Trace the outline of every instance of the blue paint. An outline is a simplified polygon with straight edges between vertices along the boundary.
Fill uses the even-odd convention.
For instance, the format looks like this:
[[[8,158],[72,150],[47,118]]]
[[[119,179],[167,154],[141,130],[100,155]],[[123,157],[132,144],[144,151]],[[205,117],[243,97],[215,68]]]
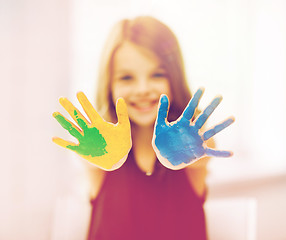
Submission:
[[[208,156],[221,157],[228,157],[232,156],[232,153],[229,151],[221,151],[208,148],[206,149],[206,153]]]
[[[195,112],[195,110],[198,105],[200,99],[204,91],[205,90],[201,88],[199,89],[198,89],[189,103],[183,113],[183,117],[190,120],[193,116]]]
[[[221,102],[222,98],[223,97],[216,97],[211,103],[200,115],[196,121],[195,126],[199,129],[203,126],[208,118],[219,104]]]
[[[179,165],[183,162],[187,164],[191,161],[201,157],[204,153],[204,149],[202,146],[203,142],[201,138],[198,133],[198,128],[197,130],[194,126],[190,126],[188,121],[184,119],[180,121],[176,124],[172,126],[168,126],[168,131],[162,131],[161,128],[156,127],[156,135],[155,144],[163,157],[167,158],[170,163],[175,166]]]
[[[227,127],[234,122],[234,119],[231,118],[226,120],[222,123],[217,125],[211,129],[207,131],[203,134],[203,137],[204,141],[208,140],[210,138]]]
[[[194,123],[189,120],[192,119],[200,99],[203,93],[203,89],[199,89],[189,103],[180,118],[175,122],[170,125],[167,121],[167,117],[169,106],[169,102],[166,95],[162,95],[160,101],[160,107],[159,107],[157,120],[155,126],[155,140],[154,142],[162,157],[166,158],[174,167],[182,163],[187,164],[203,156],[204,155],[220,157],[227,157],[231,156],[231,152],[227,151],[219,151],[205,147],[204,141],[205,141],[231,124],[234,120],[231,118],[218,125],[202,134],[201,135],[200,130],[208,118],[219,104],[223,98],[219,97],[215,98],[210,104],[199,116]]]
[[[169,103],[168,98],[166,95],[162,95],[160,99],[160,107],[158,111],[158,113],[157,124],[162,127],[166,127],[167,125],[167,115],[169,107]],[[162,132],[162,129],[161,130]]]

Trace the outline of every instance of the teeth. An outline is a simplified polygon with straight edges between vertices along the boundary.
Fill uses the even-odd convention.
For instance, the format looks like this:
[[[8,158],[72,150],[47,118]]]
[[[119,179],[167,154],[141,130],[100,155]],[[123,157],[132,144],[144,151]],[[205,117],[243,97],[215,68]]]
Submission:
[[[141,104],[135,104],[136,107],[143,108],[147,108],[153,106],[153,104],[149,103],[141,103],[143,104],[139,103]]]
[[[134,106],[138,108],[150,108],[154,106],[155,104],[155,102],[139,102],[137,103],[133,103],[133,107]]]

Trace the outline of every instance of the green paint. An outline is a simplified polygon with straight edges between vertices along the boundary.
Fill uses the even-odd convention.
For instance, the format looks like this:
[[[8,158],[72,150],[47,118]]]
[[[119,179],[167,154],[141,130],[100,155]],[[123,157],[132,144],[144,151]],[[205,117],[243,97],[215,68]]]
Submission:
[[[95,157],[97,156],[101,156],[107,153],[105,149],[107,145],[105,140],[101,134],[100,134],[98,129],[94,127],[90,127],[85,123],[83,119],[79,118],[78,114],[76,110],[74,110],[74,114],[76,118],[77,122],[82,129],[83,131],[83,135],[76,130],[65,118],[60,115],[55,116],[56,120],[60,123],[63,128],[69,131],[71,135],[77,138],[79,142],[79,145],[74,146],[70,145],[67,146],[67,148],[77,152],[77,153],[82,155]]]
[[[59,122],[62,127],[70,132],[70,134],[76,138],[80,141],[80,140],[83,136],[77,131],[78,130],[74,128],[71,123],[67,121],[64,117],[58,114],[54,114],[55,119]]]

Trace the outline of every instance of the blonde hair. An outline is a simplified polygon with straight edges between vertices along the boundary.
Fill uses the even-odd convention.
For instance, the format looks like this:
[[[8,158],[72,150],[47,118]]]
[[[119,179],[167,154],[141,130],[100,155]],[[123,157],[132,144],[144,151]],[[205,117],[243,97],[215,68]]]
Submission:
[[[191,97],[191,94],[186,80],[183,61],[181,51],[177,39],[171,30],[164,24],[153,17],[146,16],[142,16],[131,20],[125,19],[117,23],[112,29],[102,53],[100,64],[98,80],[97,84],[96,107],[100,114],[108,121],[116,122],[115,107],[112,100],[111,83],[113,57],[116,51],[122,44],[126,40],[145,48],[155,53],[159,58],[167,73],[172,93],[172,101],[170,105],[169,120],[172,121],[176,119],[181,113]]]

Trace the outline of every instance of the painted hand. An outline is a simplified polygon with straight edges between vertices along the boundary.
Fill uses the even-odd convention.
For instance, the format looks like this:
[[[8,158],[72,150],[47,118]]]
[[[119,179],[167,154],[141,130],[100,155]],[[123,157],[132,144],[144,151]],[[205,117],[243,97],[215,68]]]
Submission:
[[[215,126],[209,130],[203,133],[200,131],[203,125],[221,101],[223,97],[216,97],[204,111],[193,121],[191,121],[204,90],[200,88],[195,94],[180,117],[175,121],[171,123],[167,122],[167,117],[169,105],[169,101],[166,95],[161,95],[157,119],[155,125],[152,143],[153,147],[160,162],[166,167],[174,170],[181,169],[205,156],[228,157],[233,154],[229,151],[222,151],[211,149],[206,146],[206,141],[210,138],[230,125],[234,120],[234,118],[230,118]]]
[[[62,116],[59,112],[55,112],[53,115],[63,128],[69,131],[70,134],[78,140],[78,144],[64,140],[54,136],[53,141],[57,144],[65,148],[72,150],[91,163],[104,170],[111,171],[121,167],[125,161],[132,145],[131,140],[131,135],[130,124],[128,116],[126,104],[122,98],[117,100],[116,109],[118,120],[118,124],[113,124],[105,121],[101,117],[95,110],[85,95],[81,91],[76,95],[85,112],[90,120],[90,122],[82,115],[78,109],[74,107],[72,103],[67,98],[60,98],[59,101],[78,125],[77,126]]]

